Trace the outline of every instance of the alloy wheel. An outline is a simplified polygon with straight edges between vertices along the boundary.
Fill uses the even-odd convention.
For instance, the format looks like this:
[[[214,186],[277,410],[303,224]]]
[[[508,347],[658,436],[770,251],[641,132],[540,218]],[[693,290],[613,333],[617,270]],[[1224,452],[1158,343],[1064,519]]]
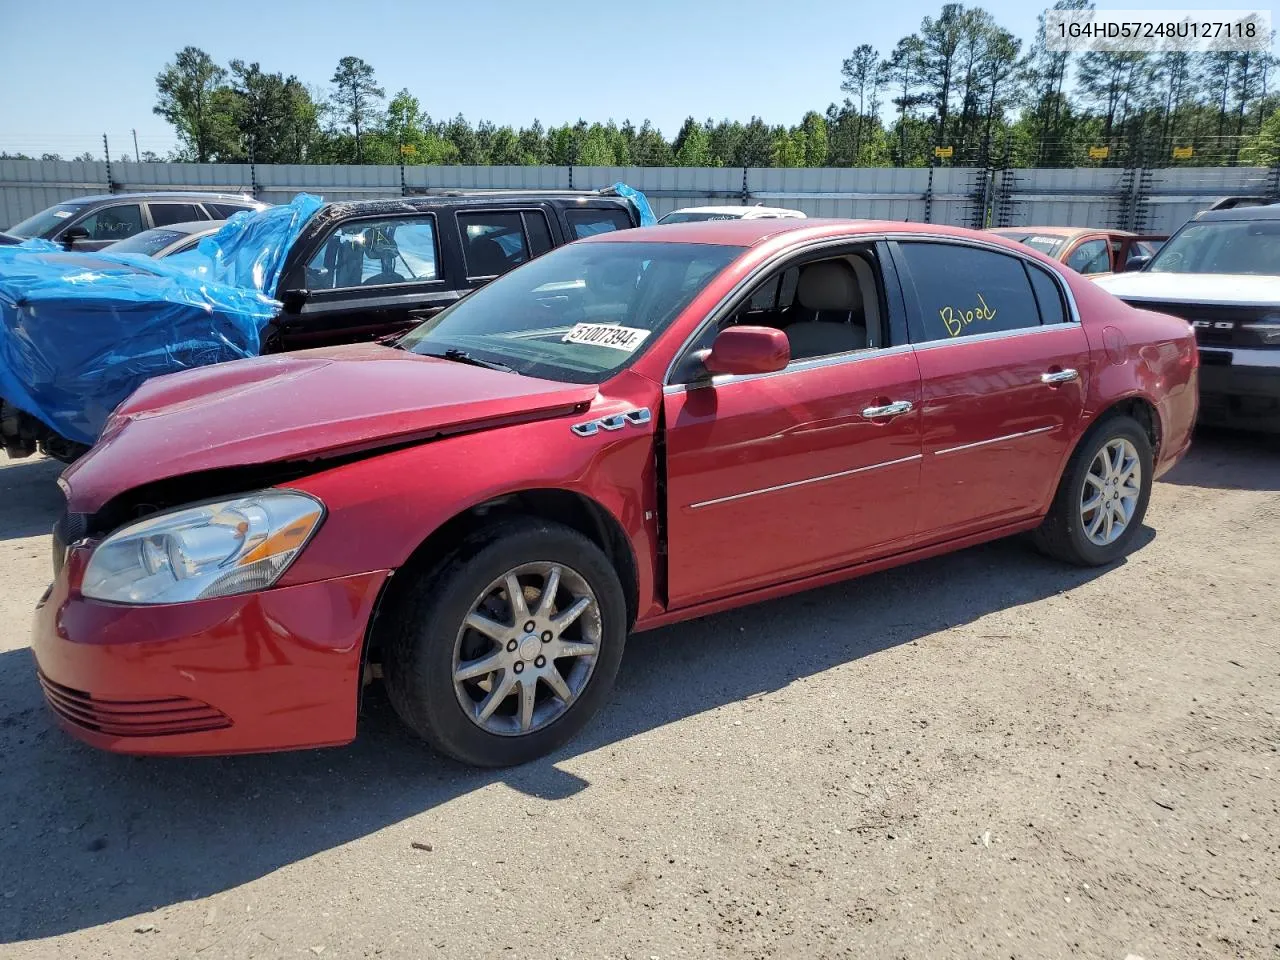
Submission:
[[[1142,485],[1142,466],[1136,449],[1130,439],[1118,438],[1109,441],[1098,450],[1086,474],[1080,501],[1080,518],[1086,537],[1096,546],[1107,546],[1120,537],[1129,526],[1137,507]]]
[[[519,565],[491,582],[474,602],[455,639],[452,674],[456,696],[466,715],[486,732],[503,736],[521,736],[545,727],[567,711],[589,683],[598,656],[602,633],[600,606],[585,577],[564,564],[537,562]]]

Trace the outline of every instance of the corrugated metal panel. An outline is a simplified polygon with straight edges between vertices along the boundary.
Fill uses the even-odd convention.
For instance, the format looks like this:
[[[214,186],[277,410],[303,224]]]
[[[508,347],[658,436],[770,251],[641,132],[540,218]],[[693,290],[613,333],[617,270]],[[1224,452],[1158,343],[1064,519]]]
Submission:
[[[116,192],[175,189],[250,191],[267,202],[284,202],[303,190],[331,200],[397,196],[433,188],[595,189],[621,180],[646,193],[659,216],[679,207],[749,203],[796,208],[811,216],[923,221],[967,225],[977,220],[982,171],[969,168],[934,167],[930,199],[930,168],[826,168],[808,169],[736,168],[503,166],[489,167],[439,166],[295,165],[112,163],[110,171]],[[1135,174],[1118,168],[1003,170],[996,175],[993,199],[995,217],[1011,224],[1116,225]],[[1139,180],[1141,210],[1149,229],[1168,232],[1218,197],[1229,195],[1266,195],[1273,186],[1267,168],[1180,168],[1145,170]],[[62,200],[110,191],[104,162],[2,160],[0,164],[0,224],[10,225]]]

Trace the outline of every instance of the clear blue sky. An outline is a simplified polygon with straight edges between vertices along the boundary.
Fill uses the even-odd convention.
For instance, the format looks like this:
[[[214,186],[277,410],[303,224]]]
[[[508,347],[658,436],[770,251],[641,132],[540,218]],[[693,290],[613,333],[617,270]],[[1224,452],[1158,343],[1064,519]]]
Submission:
[[[88,150],[101,153],[101,133],[109,133],[113,156],[133,152],[131,129],[136,128],[140,149],[164,153],[175,144],[169,126],[153,113],[155,76],[179,48],[196,44],[224,65],[233,58],[260,62],[264,70],[297,75],[305,84],[326,86],[339,57],[356,54],[371,63],[389,95],[407,86],[437,120],[462,112],[469,119],[519,125],[538,117],[547,126],[568,121],[649,118],[671,138],[685,116],[745,119],[756,113],[771,123],[796,123],[804,112],[840,99],[840,61],[864,41],[887,53],[900,37],[917,29],[923,16],[937,14],[942,0],[653,0],[629,5],[635,20],[617,22],[616,6],[577,0],[471,0],[464,2],[377,0],[0,0],[0,63],[5,64],[0,103],[0,150],[73,155]],[[1028,45],[1042,4],[1025,0],[990,0],[981,4]],[[1099,9],[1212,8],[1225,6],[1210,0],[1099,0]]]

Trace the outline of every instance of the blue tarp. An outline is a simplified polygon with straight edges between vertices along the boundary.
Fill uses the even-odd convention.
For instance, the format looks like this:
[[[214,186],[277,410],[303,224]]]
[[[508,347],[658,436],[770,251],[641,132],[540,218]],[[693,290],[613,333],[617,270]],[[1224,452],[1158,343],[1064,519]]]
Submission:
[[[657,220],[644,194],[621,182],[616,182],[611,188],[617,195],[629,200],[637,210],[640,216],[640,226],[648,226],[656,224]]]
[[[316,197],[300,194],[291,204],[234,215],[220,232],[201,241],[196,251],[159,261],[137,255],[65,252],[44,240],[0,247],[0,395],[70,440],[91,445],[110,412],[149,377],[259,354],[261,329],[277,314],[280,305],[271,298],[290,246],[322,202]]]

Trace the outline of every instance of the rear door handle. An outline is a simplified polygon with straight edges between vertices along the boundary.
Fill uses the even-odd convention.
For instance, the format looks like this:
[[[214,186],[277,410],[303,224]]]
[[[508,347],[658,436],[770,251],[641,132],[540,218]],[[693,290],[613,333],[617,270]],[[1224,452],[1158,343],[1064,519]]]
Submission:
[[[862,411],[862,416],[867,419],[883,419],[911,412],[913,408],[912,402],[903,400],[894,402],[881,406],[874,406],[866,408]]]
[[[1079,378],[1078,370],[1072,369],[1062,369],[1062,370],[1046,372],[1041,375],[1040,379],[1042,383],[1049,384],[1056,384],[1074,381]]]

